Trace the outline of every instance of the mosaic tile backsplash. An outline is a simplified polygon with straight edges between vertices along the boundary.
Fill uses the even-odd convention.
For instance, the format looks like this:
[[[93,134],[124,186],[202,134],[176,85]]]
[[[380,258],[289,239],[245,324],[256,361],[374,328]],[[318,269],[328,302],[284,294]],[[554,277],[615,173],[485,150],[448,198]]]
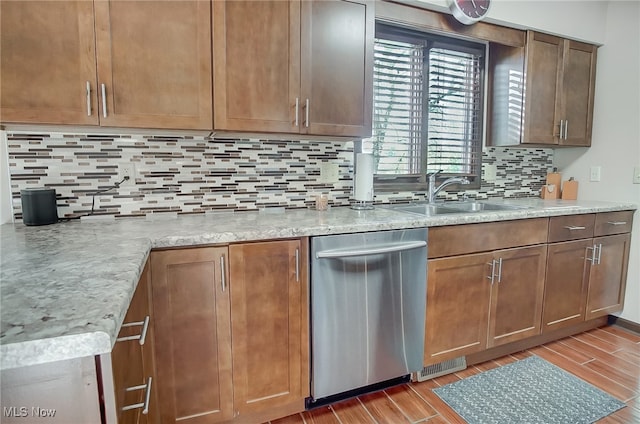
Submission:
[[[328,193],[332,206],[348,206],[352,194],[353,142],[323,141],[282,141],[250,139],[224,139],[199,136],[161,136],[9,132],[7,137],[14,217],[21,220],[20,190],[32,187],[55,187],[58,198],[58,213],[60,217],[75,217],[90,214],[95,196],[94,214],[127,217],[161,213],[187,214],[221,210],[259,210],[272,207],[297,208],[310,208],[317,193]],[[547,172],[552,167],[553,149],[514,149],[486,148],[482,158],[485,164],[494,163],[497,167],[497,180],[483,183],[479,190],[442,193],[442,199],[454,200],[463,195],[480,199],[495,197],[537,197]],[[424,200],[424,193],[399,192],[376,194],[375,203],[405,202],[411,200]],[[119,181],[118,166],[127,163],[134,163],[136,178],[117,188],[94,196],[95,191],[106,189]],[[330,184],[319,182],[321,162],[329,162],[339,165],[339,182]]]

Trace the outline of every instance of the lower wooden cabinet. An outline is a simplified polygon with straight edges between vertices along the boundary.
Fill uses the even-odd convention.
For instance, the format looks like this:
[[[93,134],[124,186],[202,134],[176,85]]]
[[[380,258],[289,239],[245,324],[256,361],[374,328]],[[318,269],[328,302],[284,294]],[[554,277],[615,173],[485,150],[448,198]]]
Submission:
[[[559,242],[549,244],[549,248],[547,260],[546,285],[543,307],[543,332],[548,332],[567,327],[612,313],[621,311],[623,307],[630,245],[630,235],[633,211],[623,211],[584,215],[551,217],[550,222],[550,240]]]
[[[157,348],[158,390],[162,423],[213,423],[232,420],[262,422],[304,409],[304,400],[309,394],[308,314],[306,240],[287,240],[226,246],[155,251],[151,253],[153,301],[157,330]]]
[[[546,284],[543,315],[543,332],[553,331],[580,323],[585,319],[586,298],[589,276],[589,267],[585,255],[593,244],[590,239],[549,244],[548,250]]]
[[[234,388],[234,414],[241,416],[280,407],[304,408],[304,398],[309,396],[309,364],[308,351],[309,341],[307,317],[308,313],[306,265],[299,240],[291,240],[231,245],[229,249],[231,304],[231,316]]]
[[[494,258],[496,262],[489,318],[489,327],[487,347],[493,347],[540,334],[541,330],[541,318],[545,279],[545,268],[547,252],[547,245],[535,246],[511,249],[494,252]]]
[[[233,417],[233,396],[231,350],[230,310],[228,279],[224,266],[227,255],[227,247],[208,247],[159,251],[151,252],[152,292],[153,305],[156,318],[156,338],[157,384],[162,422],[205,423],[220,422]]]
[[[428,282],[425,351],[425,364],[429,365],[535,335],[540,334],[540,321],[544,288],[546,244],[529,247],[506,249],[494,252],[465,255],[449,258],[433,259],[428,262]]]
[[[154,354],[154,322],[152,310],[150,306],[150,277],[148,264],[144,269],[124,320],[116,342],[111,353],[111,364],[115,397],[116,416],[118,424],[130,424],[157,423],[159,418],[157,412],[157,407]]]
[[[621,311],[623,307],[630,247],[630,233],[617,235],[595,238],[594,243],[598,250],[596,263],[592,264],[590,268],[588,292],[587,296],[586,319],[590,319],[616,312]]]

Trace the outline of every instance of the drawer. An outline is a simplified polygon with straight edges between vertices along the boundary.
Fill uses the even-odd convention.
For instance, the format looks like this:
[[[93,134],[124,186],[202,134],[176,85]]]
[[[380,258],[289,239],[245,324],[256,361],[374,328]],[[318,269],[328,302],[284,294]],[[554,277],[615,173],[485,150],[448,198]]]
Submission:
[[[545,243],[547,242],[548,218],[529,219],[473,224],[456,225],[430,228],[428,236],[428,258],[434,258],[452,256],[476,252],[491,251],[499,249]]]
[[[595,214],[584,214],[580,215],[572,215],[551,217],[549,223],[549,242],[554,242],[588,238],[593,237],[595,224]]]
[[[611,235],[631,232],[633,216],[634,211],[621,211],[619,212],[615,212],[597,213],[595,221],[595,236]]]

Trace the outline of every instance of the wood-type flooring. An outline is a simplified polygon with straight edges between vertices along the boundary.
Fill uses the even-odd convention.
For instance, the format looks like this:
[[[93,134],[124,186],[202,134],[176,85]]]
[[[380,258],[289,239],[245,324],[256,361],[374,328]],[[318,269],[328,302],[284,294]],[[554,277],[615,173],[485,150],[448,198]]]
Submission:
[[[600,420],[599,424],[623,423],[628,424],[640,424],[640,336],[617,326],[606,326],[567,338],[469,367],[465,370],[420,383],[410,383],[298,414],[272,421],[271,424],[361,424],[439,423],[464,424],[464,420],[435,395],[432,389],[499,366],[507,364],[534,354],[571,373],[626,403],[626,407]]]

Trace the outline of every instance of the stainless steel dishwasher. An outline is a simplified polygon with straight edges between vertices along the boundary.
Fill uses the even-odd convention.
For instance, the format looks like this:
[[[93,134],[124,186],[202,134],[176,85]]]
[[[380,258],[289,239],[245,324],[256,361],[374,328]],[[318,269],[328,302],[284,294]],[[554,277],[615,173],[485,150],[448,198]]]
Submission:
[[[311,403],[356,389],[401,377],[422,369],[423,363],[427,268],[427,229],[411,229],[313,237],[311,241],[311,334],[312,362]]]

